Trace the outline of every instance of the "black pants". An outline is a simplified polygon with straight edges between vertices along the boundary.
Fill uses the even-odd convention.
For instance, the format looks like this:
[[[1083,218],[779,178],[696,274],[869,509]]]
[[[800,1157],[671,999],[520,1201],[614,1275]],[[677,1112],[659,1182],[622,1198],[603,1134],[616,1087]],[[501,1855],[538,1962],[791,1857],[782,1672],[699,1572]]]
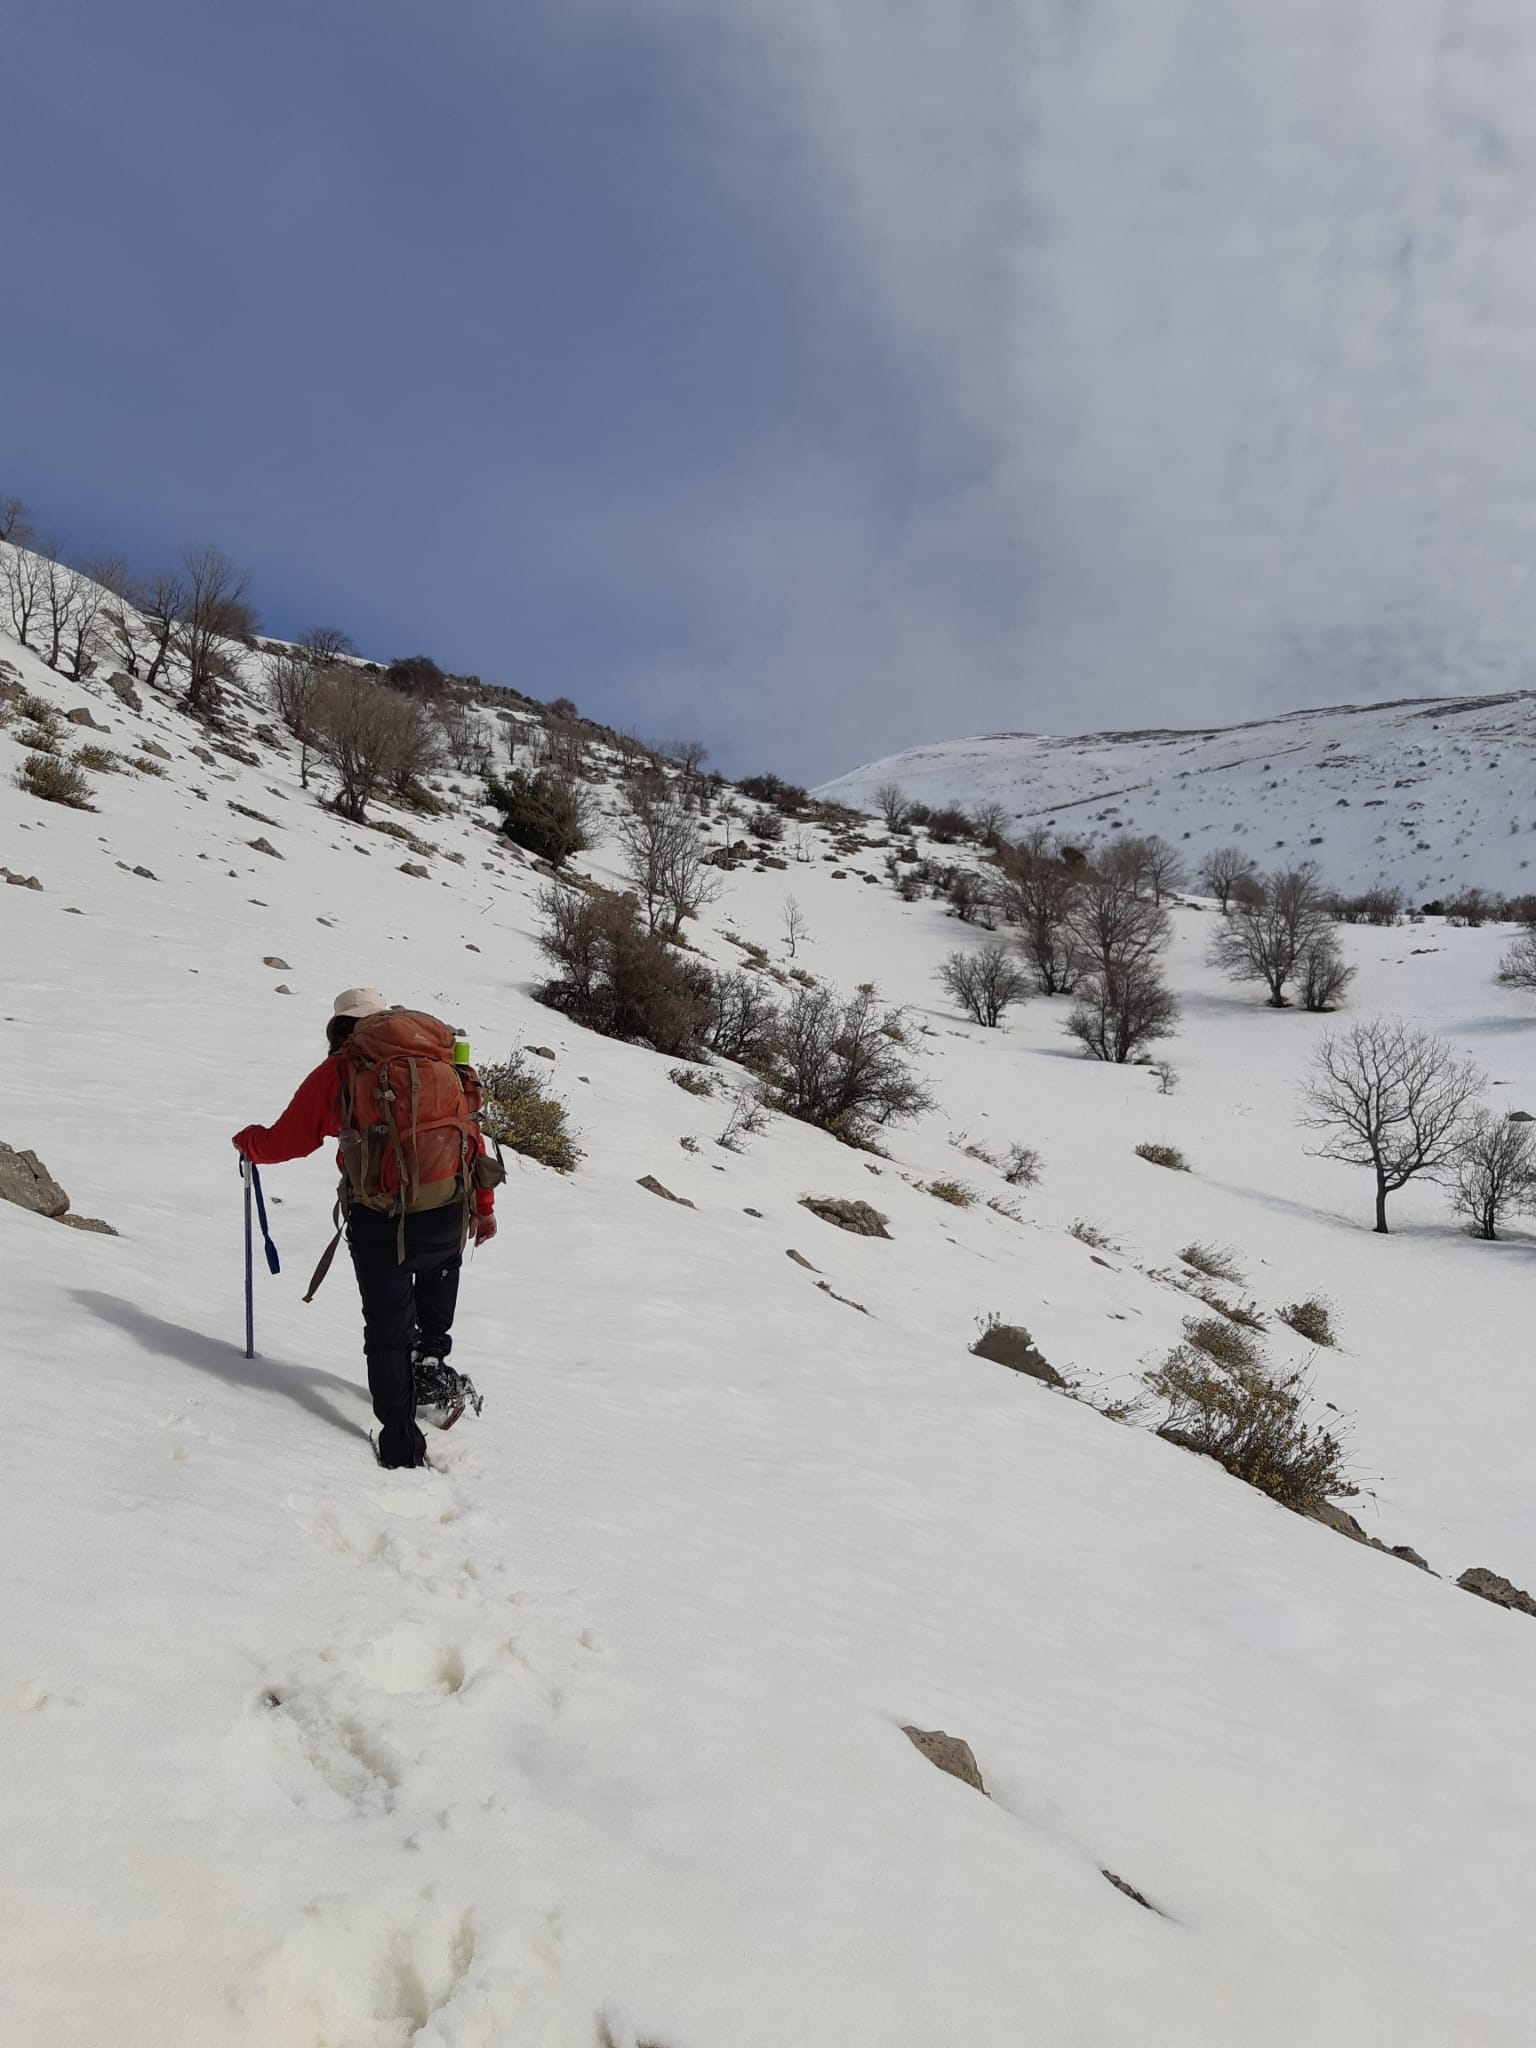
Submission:
[[[364,1320],[364,1345],[370,1391],[380,1429],[378,1452],[383,1466],[415,1466],[425,1459],[425,1441],[415,1422],[415,1396],[411,1360],[412,1341],[419,1335],[422,1351],[442,1357],[448,1355],[461,1268],[462,1204],[457,1200],[443,1208],[409,1215],[405,1220],[405,1257],[399,1260],[399,1219],[356,1207],[348,1217],[347,1237],[360,1291]]]

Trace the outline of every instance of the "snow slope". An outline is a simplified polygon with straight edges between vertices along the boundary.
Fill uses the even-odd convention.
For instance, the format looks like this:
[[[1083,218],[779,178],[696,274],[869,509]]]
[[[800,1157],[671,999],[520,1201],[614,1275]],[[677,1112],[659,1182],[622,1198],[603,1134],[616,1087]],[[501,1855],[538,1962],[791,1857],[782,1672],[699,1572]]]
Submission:
[[[1114,830],[1159,834],[1188,853],[1191,870],[1212,846],[1239,843],[1262,868],[1311,858],[1334,886],[1351,892],[1380,884],[1401,886],[1410,902],[1430,900],[1469,885],[1516,894],[1536,889],[1536,692],[1491,697],[1426,699],[1309,711],[1223,729],[1102,733],[1075,737],[999,734],[921,747],[863,766],[825,785],[819,794],[869,808],[880,785],[890,783],[931,806],[998,801],[1015,829],[1047,824],[1077,843],[1106,839]]]
[[[1208,912],[1180,909],[1172,972],[1186,1000],[1178,1092],[1069,1057],[1058,1006],[1037,1000],[992,1034],[960,1024],[935,997],[935,963],[973,934],[877,885],[879,852],[840,861],[819,833],[788,872],[737,870],[697,933],[712,958],[737,960],[728,930],[773,951],[787,889],[807,913],[800,963],[847,989],[868,976],[916,1009],[936,1110],[871,1160],[780,1118],[740,1156],[714,1145],[729,1105],[683,1094],[657,1056],[587,1036],[533,1002],[536,876],[470,812],[427,822],[429,880],[399,873],[406,848],[322,811],[280,751],[200,761],[201,734],[158,698],[138,717],[0,642],[31,688],[173,755],[164,781],[100,777],[95,815],[34,803],[11,784],[15,733],[0,730],[0,862],[44,886],[0,889],[0,1138],[39,1150],[75,1200],[123,1233],[88,1237],[0,1204],[8,1415],[0,1637],[0,2038],[36,2048],[462,2048],[650,2042],[661,2048],[928,2048],[1524,2044],[1536,1979],[1530,1896],[1536,1625],[1454,1587],[1471,1563],[1536,1586],[1528,1336],[1532,1238],[1471,1245],[1430,1190],[1397,1198],[1394,1237],[1374,1238],[1360,1178],[1307,1157],[1290,1118],[1316,1019],[1269,1012],[1201,965]],[[482,1057],[545,1045],[587,1155],[569,1179],[517,1161],[496,1241],[471,1259],[460,1318],[460,1353],[488,1396],[484,1418],[436,1441],[437,1472],[385,1475],[370,1461],[357,1310],[344,1264],[310,1308],[299,1297],[327,1230],[332,1171],[320,1156],[265,1175],[284,1273],[258,1277],[258,1359],[242,1358],[239,1188],[228,1133],[277,1111],[319,1052],[331,994],[358,981],[466,1024]],[[1122,1393],[1177,1337],[1191,1300],[1164,1276],[1193,1237],[1233,1245],[1262,1305],[1329,1294],[1344,1346],[1315,1358],[1318,1394],[1352,1413],[1369,1530],[1425,1552],[1438,1579],[1286,1514],[1209,1464],[968,1354],[978,1315],[1020,1320],[1083,1392]],[[1357,1006],[1411,1010],[1479,1053],[1508,1101],[1536,1105],[1528,1005],[1488,984],[1502,937],[1427,927],[1343,934],[1362,970]],[[1045,1177],[1009,1214],[936,1202],[923,1184],[953,1174],[1005,1201],[1002,1179],[948,1140],[1037,1144]],[[970,1740],[991,1798],[932,1770],[899,1732],[908,1721]],[[797,1206],[805,1192],[866,1197],[890,1216],[891,1242],[848,1237]],[[1195,1170],[1170,1175],[1132,1155],[1146,1137],[1181,1144]],[[635,1185],[648,1172],[696,1206],[666,1204]],[[1096,1252],[1066,1229],[1083,1216],[1112,1241]],[[1277,1361],[1306,1350],[1275,1324]]]

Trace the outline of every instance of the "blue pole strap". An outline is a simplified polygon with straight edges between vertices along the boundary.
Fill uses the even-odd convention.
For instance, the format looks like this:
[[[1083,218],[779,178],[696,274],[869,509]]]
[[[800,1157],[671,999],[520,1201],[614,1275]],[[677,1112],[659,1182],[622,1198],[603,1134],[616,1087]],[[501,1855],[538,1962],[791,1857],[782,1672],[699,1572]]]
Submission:
[[[270,1234],[258,1167],[253,1164],[249,1168],[266,1259],[270,1271],[274,1276],[281,1272],[278,1252]]]

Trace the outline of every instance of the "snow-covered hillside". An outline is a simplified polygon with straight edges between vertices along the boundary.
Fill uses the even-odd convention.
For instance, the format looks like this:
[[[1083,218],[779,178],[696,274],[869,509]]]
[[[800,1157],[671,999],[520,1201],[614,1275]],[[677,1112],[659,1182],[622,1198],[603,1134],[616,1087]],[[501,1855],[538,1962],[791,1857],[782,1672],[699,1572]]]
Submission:
[[[0,730],[0,864],[41,887],[0,886],[0,1140],[39,1151],[80,1209],[122,1233],[90,1236],[0,1203],[7,1425],[0,1642],[0,2039],[34,2048],[848,2048],[1524,2046],[1536,1989],[1530,1907],[1536,1623],[1456,1588],[1473,1564],[1536,1587],[1529,1337],[1534,1238],[1470,1243],[1431,1189],[1395,1197],[1393,1237],[1373,1237],[1364,1179],[1308,1156],[1293,1120],[1297,1079],[1325,1019],[1268,1009],[1203,966],[1210,911],[1175,912],[1181,1087],[1072,1057],[1059,1005],[1035,999],[994,1032],[961,1023],[936,991],[939,959],[979,936],[884,885],[879,850],[843,856],[815,829],[787,869],[739,867],[690,935],[718,963],[755,941],[781,966],[784,895],[805,911],[796,964],[848,991],[868,978],[916,1012],[919,1067],[939,1106],[871,1158],[779,1117],[739,1155],[716,1145],[730,1106],[675,1087],[663,1057],[586,1034],[535,1002],[538,876],[474,804],[409,825],[426,853],[326,812],[236,692],[234,757],[153,692],[140,712],[0,641],[27,689],[92,716],[108,749],[162,748],[165,776],[97,775],[94,813],[37,802],[14,786],[17,729]],[[586,1155],[569,1178],[515,1159],[496,1240],[469,1263],[458,1333],[486,1412],[433,1442],[436,1471],[384,1474],[371,1461],[356,1300],[344,1261],[311,1307],[299,1298],[327,1231],[334,1176],[325,1155],[265,1175],[284,1272],[258,1276],[256,1361],[242,1357],[240,1188],[229,1133],[275,1114],[319,1055],[333,992],[358,982],[466,1025],[482,1058],[543,1046]],[[1318,1398],[1350,1414],[1367,1531],[1424,1553],[1437,1577],[1285,1512],[1209,1463],[968,1352],[981,1316],[1023,1323],[1081,1396],[1123,1397],[1183,1328],[1178,1252],[1194,1239],[1231,1247],[1263,1312],[1311,1294],[1331,1299],[1342,1347],[1313,1356]],[[1410,1012],[1478,1054],[1505,1104],[1536,1107],[1530,1002],[1490,985],[1506,933],[1348,929],[1356,1009]],[[908,1722],[971,1742],[989,1797],[933,1769],[900,1732]],[[865,1198],[889,1217],[890,1241],[839,1232],[799,1206],[804,1194]],[[1021,1195],[963,1145],[1038,1147],[1044,1177]],[[1440,766],[1467,743],[1483,778],[1492,742],[1447,717]],[[1147,1138],[1182,1146],[1193,1171],[1160,1171],[1133,1152]],[[999,1206],[950,1207],[927,1188],[956,1177]],[[1300,1363],[1309,1347],[1270,1319],[1267,1355]],[[1248,843],[1271,833],[1252,775]],[[612,879],[612,841],[577,866]]]
[[[1514,894],[1536,887],[1536,692],[1491,697],[1427,699],[1313,711],[1222,729],[1109,733],[1062,737],[1007,733],[921,747],[861,767],[825,785],[819,794],[866,807],[887,782],[928,805],[1001,803],[1013,832],[1045,824],[1077,843],[1104,842],[1115,830],[1160,835],[1188,854],[1190,869],[1215,845],[1238,843],[1264,869],[1312,859],[1332,886],[1351,892],[1382,884],[1401,887],[1410,903],[1431,900],[1470,886]]]

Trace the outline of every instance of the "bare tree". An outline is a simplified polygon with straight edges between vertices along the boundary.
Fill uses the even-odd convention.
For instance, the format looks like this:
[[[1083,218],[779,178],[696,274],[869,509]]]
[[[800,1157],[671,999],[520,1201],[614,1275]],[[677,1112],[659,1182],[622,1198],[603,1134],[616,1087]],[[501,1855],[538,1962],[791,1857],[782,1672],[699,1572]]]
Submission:
[[[658,785],[638,784],[632,793],[632,808],[619,827],[619,839],[625,855],[627,876],[641,903],[649,931],[677,939],[683,922],[720,894],[720,881],[707,863],[708,844],[699,826],[665,778]]]
[[[60,656],[68,674],[77,681],[93,671],[98,648],[98,631],[111,595],[107,579],[121,573],[121,563],[114,560],[101,564],[83,563],[69,570],[70,583],[61,638]]]
[[[57,670],[61,664],[61,651],[73,601],[76,576],[61,559],[62,547],[58,541],[50,540],[38,544],[37,553],[40,561],[41,625],[40,653],[49,666]]]
[[[1005,881],[1000,893],[1000,910],[1005,923],[1018,929],[1018,944],[1034,973],[1041,994],[1070,993],[1078,970],[1078,959],[1069,924],[1080,882],[1044,835],[1032,835],[1031,839],[1004,856]]]
[[[872,1129],[912,1118],[931,1106],[931,1097],[912,1074],[907,1060],[902,1012],[885,1010],[873,985],[865,984],[846,1004],[827,988],[800,989],[781,1014],[771,1063],[770,1106],[855,1145],[868,1144]]]
[[[1216,933],[1210,946],[1210,961],[1237,980],[1256,980],[1265,983],[1272,1008],[1288,1005],[1287,986],[1311,951],[1322,939],[1332,939],[1332,920],[1311,864],[1276,872],[1265,877],[1256,901],[1243,901],[1234,896],[1225,926]]]
[[[266,678],[269,697],[280,723],[299,744],[301,787],[309,788],[310,753],[318,747],[321,737],[321,706],[334,675],[324,667],[309,660],[302,646],[268,658]]]
[[[700,739],[681,739],[664,743],[656,750],[677,767],[684,786],[690,790],[695,790],[702,779],[704,764],[708,759],[709,749]]]
[[[1026,999],[1029,987],[1023,971],[1015,965],[1005,945],[994,940],[973,951],[956,951],[944,958],[937,977],[949,995],[977,1024],[995,1029],[1009,1006]]]
[[[462,773],[487,775],[491,764],[491,749],[478,708],[473,703],[453,694],[447,694],[435,706],[437,718],[452,765]]]
[[[1144,838],[1127,834],[1110,840],[1102,852],[1095,857],[1095,865],[1102,877],[1138,892],[1146,874],[1148,842]]]
[[[1177,891],[1185,883],[1181,857],[1175,848],[1156,834],[1148,837],[1143,843],[1142,876],[1152,890],[1155,904],[1161,904],[1163,897]]]
[[[1420,1175],[1439,1175],[1455,1161],[1469,1113],[1485,1082],[1475,1062],[1458,1057],[1447,1042],[1402,1020],[1375,1018],[1323,1039],[1315,1050],[1312,1075],[1305,1085],[1300,1123],[1324,1136],[1316,1155],[1371,1169],[1376,1179],[1375,1231],[1387,1233],[1386,1198]]]
[[[1136,892],[1133,878],[1099,877],[1082,882],[1074,892],[1066,919],[1066,932],[1075,955],[1082,967],[1110,976],[1140,964],[1155,962],[1168,944],[1171,928],[1168,912]]]
[[[976,838],[985,845],[995,848],[1002,846],[1007,814],[1004,804],[994,799],[978,804],[973,814],[973,825]]]
[[[43,598],[46,563],[42,556],[25,547],[14,544],[0,561],[0,591],[3,595],[12,636],[24,647],[32,647],[32,633],[37,622]]]
[[[0,499],[0,540],[20,549],[30,547],[33,531],[30,516],[24,502],[14,494]]]
[[[1526,1209],[1536,1204],[1536,1125],[1479,1108],[1467,1117],[1451,1169],[1450,1186],[1454,1207],[1469,1219],[1474,1235],[1486,1240],[1496,1240],[1500,1221],[1509,1209]]]
[[[247,600],[248,578],[217,547],[202,545],[188,549],[182,559],[184,599],[173,630],[173,645],[188,669],[184,709],[199,716],[214,708],[219,684],[234,671],[228,643],[248,640],[256,628],[256,615]]]
[[[358,823],[366,822],[366,806],[403,774],[415,772],[410,750],[418,734],[416,715],[420,708],[371,677],[352,671],[325,672],[322,690],[315,708],[316,746],[336,775],[338,786],[333,804],[342,815]]]
[[[1357,970],[1345,961],[1332,931],[1324,931],[1315,935],[1304,948],[1298,962],[1300,986],[1304,1008],[1309,1012],[1318,1013],[1330,1011],[1337,1007],[1355,976]]]
[[[1252,859],[1234,845],[1214,849],[1203,857],[1196,878],[1218,902],[1224,915],[1228,910],[1239,878],[1252,874],[1255,865]]]
[[[1091,967],[1077,983],[1074,1004],[1064,1027],[1092,1058],[1119,1064],[1126,1064],[1146,1045],[1174,1033],[1178,1014],[1178,1001],[1162,978],[1156,955]]]
[[[324,625],[317,625],[310,628],[297,645],[312,667],[324,668],[339,664],[342,657],[355,656],[357,650],[350,636],[340,628]]]
[[[144,679],[147,686],[154,686],[160,679],[172,650],[178,624],[187,600],[186,584],[177,570],[161,570],[137,586],[135,602],[150,635],[150,658]]]
[[[1522,991],[1536,990],[1536,926],[1529,926],[1517,936],[1502,958],[1495,978],[1499,985]]]
[[[909,808],[908,802],[899,785],[893,782],[884,782],[874,791],[874,802],[888,830],[893,833],[899,833],[905,830],[908,822]]]
[[[796,957],[799,942],[807,936],[807,926],[803,910],[796,897],[791,894],[785,897],[782,909],[782,919],[785,937],[791,959]]]

